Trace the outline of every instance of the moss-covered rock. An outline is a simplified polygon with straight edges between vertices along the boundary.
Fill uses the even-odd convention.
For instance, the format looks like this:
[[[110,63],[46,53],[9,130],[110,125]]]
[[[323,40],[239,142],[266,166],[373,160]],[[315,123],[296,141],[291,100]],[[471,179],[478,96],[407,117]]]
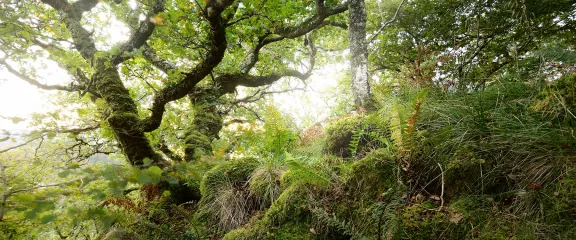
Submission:
[[[262,234],[259,234],[251,228],[243,228],[232,231],[225,236],[222,240],[250,240],[254,239],[275,240],[298,240],[317,239],[318,237],[311,233],[310,228],[307,224],[303,223],[293,222],[288,222],[284,224],[274,228],[269,231]]]
[[[339,156],[346,157],[352,156],[352,153],[349,148],[355,131],[359,131],[362,126],[364,119],[362,116],[348,116],[350,117],[345,117],[338,120],[329,124],[325,129],[325,151],[330,154],[335,154]]]
[[[353,163],[352,163],[350,176],[346,183],[346,186],[351,195],[355,196],[355,198],[372,199],[385,192],[389,189],[398,187],[397,165],[394,157],[383,149],[379,149],[369,153],[362,159]]]
[[[215,167],[205,174],[200,185],[200,190],[202,197],[198,205],[198,209],[194,217],[195,221],[200,225],[206,227],[208,232],[212,235],[219,235],[237,227],[238,226],[245,223],[256,209],[256,205],[247,188],[247,182],[251,174],[258,165],[257,159],[248,158],[239,160],[231,161]]]
[[[352,236],[357,239],[377,239],[376,235],[384,238],[390,226],[390,216],[395,214],[395,209],[398,205],[403,187],[398,183],[396,173],[396,159],[385,150],[381,149],[369,153],[363,158],[357,161],[341,165],[341,180],[335,184],[331,191],[323,194],[324,196],[320,201],[319,207],[312,209],[313,216],[318,225],[326,226],[328,234],[341,237]]]
[[[254,170],[249,180],[249,188],[250,192],[257,200],[261,208],[268,207],[280,195],[282,190],[280,184],[280,180],[285,171],[284,167],[280,166],[276,164],[266,164],[261,167]]]
[[[308,221],[309,213],[308,209],[310,196],[311,193],[308,185],[304,183],[297,183],[286,189],[273,203],[261,219],[259,219],[243,228],[237,229],[225,235],[224,239],[310,239],[311,237],[309,230],[304,224]]]

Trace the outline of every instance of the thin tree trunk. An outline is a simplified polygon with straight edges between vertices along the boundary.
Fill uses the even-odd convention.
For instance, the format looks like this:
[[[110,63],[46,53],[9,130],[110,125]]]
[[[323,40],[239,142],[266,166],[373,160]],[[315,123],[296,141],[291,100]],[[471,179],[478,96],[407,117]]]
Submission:
[[[368,75],[368,54],[366,38],[366,18],[367,20],[365,5],[365,0],[353,0],[349,2],[349,32],[351,72],[351,87],[356,107],[362,107],[366,106],[370,98],[371,94]]]

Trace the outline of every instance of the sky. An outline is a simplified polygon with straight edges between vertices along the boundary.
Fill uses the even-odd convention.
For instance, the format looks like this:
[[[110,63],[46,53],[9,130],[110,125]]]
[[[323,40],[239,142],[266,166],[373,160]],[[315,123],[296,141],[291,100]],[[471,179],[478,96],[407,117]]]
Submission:
[[[41,90],[34,86],[29,84],[4,70],[0,70],[0,117],[18,117],[25,118],[35,112],[42,113],[57,106],[50,105],[48,99],[49,91]],[[41,72],[42,77],[41,82],[48,84],[55,84],[70,81],[68,76],[54,63],[48,63],[48,67]],[[6,130],[17,129],[21,130],[27,127],[25,121],[18,124],[13,124],[11,120],[0,118],[0,130]]]

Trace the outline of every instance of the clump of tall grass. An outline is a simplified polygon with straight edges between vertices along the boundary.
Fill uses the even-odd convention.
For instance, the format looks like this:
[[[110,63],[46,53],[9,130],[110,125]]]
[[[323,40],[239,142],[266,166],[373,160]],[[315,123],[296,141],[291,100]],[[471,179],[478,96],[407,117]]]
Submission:
[[[443,194],[449,199],[465,194],[498,196],[503,193],[511,193],[510,207],[513,214],[524,217],[544,217],[543,206],[549,203],[550,193],[549,189],[563,173],[574,168],[576,161],[576,138],[570,123],[556,115],[544,114],[533,107],[537,103],[543,99],[538,87],[522,83],[497,83],[480,92],[460,93],[447,93],[431,90],[425,102],[420,107],[419,119],[415,122],[407,122],[417,109],[410,110],[410,99],[418,99],[417,91],[410,89],[397,94],[388,105],[398,104],[405,106],[404,119],[394,115],[394,107],[380,113],[390,119],[399,118],[406,127],[396,127],[399,139],[410,138],[410,175],[405,179],[411,195],[423,194],[439,196]],[[395,139],[397,153],[406,152],[406,146]],[[404,131],[415,125],[416,131]]]

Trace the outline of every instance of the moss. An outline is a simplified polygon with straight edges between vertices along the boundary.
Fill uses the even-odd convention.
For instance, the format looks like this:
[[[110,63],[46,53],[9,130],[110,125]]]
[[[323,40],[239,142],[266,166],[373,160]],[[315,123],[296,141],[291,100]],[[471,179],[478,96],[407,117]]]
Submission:
[[[185,150],[186,160],[189,161],[198,160],[203,155],[207,153],[206,151],[210,148],[211,139],[204,134],[198,131],[190,130],[187,134],[185,141]]]
[[[211,142],[218,137],[218,134],[223,126],[223,117],[217,107],[220,103],[218,99],[222,94],[220,92],[218,88],[198,88],[196,91],[189,95],[191,101],[194,106],[194,118],[192,124],[186,131],[187,136],[185,148],[186,160],[191,161],[198,160],[203,155],[207,155],[212,153],[212,149]]]
[[[309,216],[308,206],[309,204],[310,186],[304,183],[298,183],[291,186],[282,193],[276,201],[271,205],[262,218],[255,221],[244,228],[237,229],[227,234],[223,239],[309,239],[309,229],[302,226],[307,221]]]
[[[397,234],[401,235],[403,234],[407,235],[411,239],[436,239],[446,228],[449,223],[446,213],[429,208],[431,207],[429,202],[425,202],[420,204],[416,204],[403,208],[399,214],[401,225]]]
[[[195,115],[191,126],[187,130],[187,136],[185,140],[185,153],[187,162],[197,160],[203,155],[211,154],[212,148],[211,144],[214,139],[218,137],[218,134],[222,128],[222,117],[215,108],[209,108],[197,107],[195,110]]]
[[[257,159],[247,158],[228,162],[215,167],[203,176],[200,186],[200,190],[202,197],[199,203],[197,212],[195,214],[194,219],[199,225],[209,228],[206,230],[212,234],[218,235],[235,227],[239,224],[243,224],[254,210],[254,204],[250,203],[251,199],[245,185],[251,174],[258,165]]]
[[[394,157],[382,149],[368,153],[363,159],[350,163],[341,166],[342,172],[341,178],[343,182],[335,185],[326,198],[322,199],[321,208],[314,208],[312,212],[315,220],[324,226],[328,226],[327,232],[335,236],[353,236],[357,238],[374,238],[379,235],[384,237],[388,228],[392,227],[388,218],[396,214],[394,210],[398,204],[403,187],[398,184]]]
[[[222,240],[250,240],[254,239],[275,240],[291,240],[293,239],[298,240],[313,239],[318,238],[314,234],[310,232],[310,228],[307,224],[303,223],[293,222],[288,222],[284,224],[279,226],[272,231],[267,232],[263,235],[258,235],[253,231],[247,228],[243,228],[232,231],[225,236]]]
[[[348,157],[352,156],[349,146],[353,136],[354,131],[360,130],[363,123],[363,117],[359,116],[351,116],[340,119],[328,125],[325,130],[325,151],[330,154],[335,154],[344,157]]]
[[[396,173],[396,161],[394,157],[383,149],[379,149],[369,153],[362,159],[352,164],[351,173],[345,187],[349,189],[351,195],[358,199],[374,199],[391,188],[397,188],[398,183]]]
[[[251,194],[256,197],[259,203],[261,208],[269,206],[280,194],[282,189],[281,190],[280,181],[281,177],[285,171],[284,168],[275,164],[266,164],[253,172],[249,180],[249,189]]]

